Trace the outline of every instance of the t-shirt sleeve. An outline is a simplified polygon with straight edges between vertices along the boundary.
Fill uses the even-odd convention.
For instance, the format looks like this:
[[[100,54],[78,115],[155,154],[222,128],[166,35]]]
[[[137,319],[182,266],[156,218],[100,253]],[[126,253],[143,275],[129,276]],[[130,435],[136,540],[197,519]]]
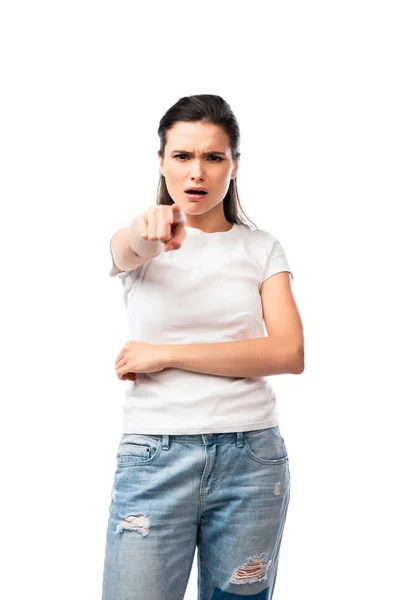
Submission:
[[[125,306],[127,306],[128,295],[134,287],[135,284],[138,279],[141,270],[143,265],[141,265],[133,270],[124,271],[120,271],[116,265],[114,261],[113,256],[111,250],[111,243],[110,245],[110,249],[112,265],[109,274],[110,277],[114,277],[118,276],[119,279],[121,279],[123,290],[123,297]]]
[[[262,277],[262,282],[264,281],[276,273],[286,271],[290,273],[292,282],[293,282],[294,278],[286,253],[281,243],[277,238],[270,236],[270,240],[268,246],[267,255]]]

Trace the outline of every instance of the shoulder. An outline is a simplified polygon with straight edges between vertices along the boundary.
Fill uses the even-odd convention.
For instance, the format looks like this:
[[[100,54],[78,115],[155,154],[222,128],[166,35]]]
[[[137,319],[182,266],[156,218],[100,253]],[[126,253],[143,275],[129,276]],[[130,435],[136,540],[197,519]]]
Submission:
[[[272,241],[272,242],[276,240],[276,237],[270,231],[258,228],[254,229],[250,229],[252,235],[254,239],[262,241]]]
[[[274,244],[279,243],[279,241],[275,235],[271,232],[265,229],[245,227],[244,235],[247,235],[257,249],[263,253],[267,252],[267,254],[271,251]]]

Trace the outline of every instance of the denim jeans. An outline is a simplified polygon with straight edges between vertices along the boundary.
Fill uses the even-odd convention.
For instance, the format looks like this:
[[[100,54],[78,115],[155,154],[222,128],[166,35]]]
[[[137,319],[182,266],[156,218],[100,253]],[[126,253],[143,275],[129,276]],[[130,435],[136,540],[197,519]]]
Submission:
[[[272,600],[276,578],[281,541],[290,497],[290,475],[286,448],[278,425],[270,428],[242,432],[182,435],[142,434],[130,433],[122,434],[116,457],[116,469],[111,493],[104,562],[102,600],[183,600],[197,547],[198,563],[198,600],[233,600],[244,596],[256,600]]]

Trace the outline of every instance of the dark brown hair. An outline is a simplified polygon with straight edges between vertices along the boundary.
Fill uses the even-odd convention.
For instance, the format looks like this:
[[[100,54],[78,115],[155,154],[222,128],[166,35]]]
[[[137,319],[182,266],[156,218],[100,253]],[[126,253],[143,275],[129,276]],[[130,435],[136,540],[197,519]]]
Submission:
[[[164,160],[167,132],[177,122],[201,122],[219,125],[229,137],[232,156],[234,163],[239,158],[240,132],[237,120],[230,106],[221,96],[209,94],[201,94],[182,97],[174,105],[169,108],[160,121],[158,131],[160,142],[159,156]],[[229,222],[245,225],[252,224],[257,227],[246,215],[240,203],[237,187],[236,177],[230,180],[229,188],[223,200],[223,206],[225,217]],[[160,172],[160,177],[157,192],[157,205],[172,205],[174,202],[167,189],[165,178]]]

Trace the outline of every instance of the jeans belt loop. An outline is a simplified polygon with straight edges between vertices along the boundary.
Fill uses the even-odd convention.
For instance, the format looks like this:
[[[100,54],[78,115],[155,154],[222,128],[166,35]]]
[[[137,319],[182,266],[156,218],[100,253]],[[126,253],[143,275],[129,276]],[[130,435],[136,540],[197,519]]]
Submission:
[[[244,443],[243,438],[243,432],[237,432],[237,446],[239,447],[243,447]]]

